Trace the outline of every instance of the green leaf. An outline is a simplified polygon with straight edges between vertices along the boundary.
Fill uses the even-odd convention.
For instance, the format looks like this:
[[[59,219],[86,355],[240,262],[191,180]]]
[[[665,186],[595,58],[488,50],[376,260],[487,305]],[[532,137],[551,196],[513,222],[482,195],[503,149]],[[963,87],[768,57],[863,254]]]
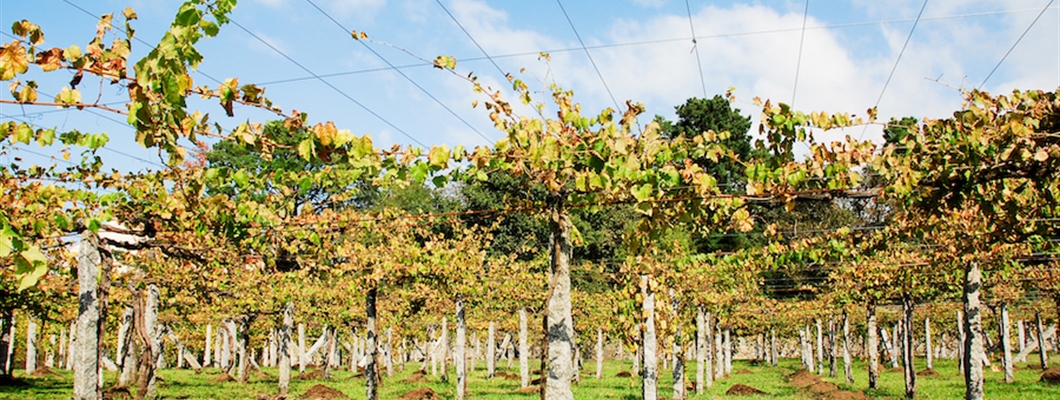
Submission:
[[[428,174],[429,167],[426,163],[418,162],[409,167],[409,173],[410,179],[414,182],[418,184],[424,182]]]
[[[47,259],[38,246],[30,246],[29,248],[21,252],[15,259],[16,268],[15,273],[19,280],[18,292],[19,291],[35,286],[39,280],[48,270]]]
[[[233,175],[233,179],[237,185],[242,186],[246,186],[249,180],[249,174],[244,170],[239,170]]]
[[[648,200],[651,198],[653,189],[650,184],[644,184],[639,186],[635,186],[631,189],[631,193],[637,201],[643,202]]]
[[[314,152],[314,142],[312,138],[307,138],[300,142],[298,146],[298,154],[305,160],[310,160]]]
[[[428,159],[432,167],[445,168],[447,163],[450,158],[450,152],[448,146],[444,144],[440,146],[432,147],[428,155]]]

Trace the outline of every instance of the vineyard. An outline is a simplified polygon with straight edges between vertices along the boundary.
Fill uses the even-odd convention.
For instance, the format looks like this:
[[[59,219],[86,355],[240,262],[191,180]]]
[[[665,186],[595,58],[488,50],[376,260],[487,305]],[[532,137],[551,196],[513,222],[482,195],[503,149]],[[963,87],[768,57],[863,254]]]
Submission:
[[[502,138],[487,146],[376,146],[372,137],[272,102],[261,87],[232,77],[212,87],[191,78],[204,57],[197,47],[227,29],[236,0],[187,0],[160,41],[139,60],[130,59],[138,14],[131,8],[101,17],[86,45],[46,43],[44,29],[29,20],[14,21],[11,40],[0,46],[0,77],[11,89],[1,106],[94,112],[123,120],[135,128],[135,143],[156,153],[166,164],[154,170],[123,172],[105,169],[100,151],[129,138],[5,118],[0,129],[0,152],[32,146],[53,155],[51,164],[8,163],[0,173],[0,398],[510,398],[708,398],[743,395],[806,398],[1060,398],[1060,228],[1060,99],[1055,92],[1022,89],[999,95],[975,89],[962,91],[963,105],[946,118],[912,117],[879,122],[875,107],[856,113],[801,112],[784,103],[754,98],[762,110],[757,135],[737,109],[733,92],[677,106],[677,121],[649,117],[643,104],[627,100],[621,109],[583,110],[572,91],[550,82],[542,87],[509,73],[504,87],[490,87],[448,55],[423,58],[437,74],[458,78]],[[859,139],[821,140],[868,126],[883,126],[885,144]],[[269,115],[227,128],[216,122],[221,116]],[[120,104],[99,102],[104,89],[128,95]],[[354,31],[348,40],[379,45],[368,33]]]

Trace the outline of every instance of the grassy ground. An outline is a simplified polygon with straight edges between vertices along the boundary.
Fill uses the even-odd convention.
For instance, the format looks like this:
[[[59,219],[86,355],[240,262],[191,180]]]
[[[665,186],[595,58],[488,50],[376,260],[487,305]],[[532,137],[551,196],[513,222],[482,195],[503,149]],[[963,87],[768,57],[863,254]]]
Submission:
[[[264,375],[254,372],[249,384],[212,381],[220,373],[215,369],[207,369],[201,376],[186,370],[161,370],[160,394],[163,398],[182,399],[249,399],[276,393],[276,370],[267,368]],[[690,399],[726,398],[725,391],[735,384],[749,385],[769,394],[756,396],[738,396],[742,398],[789,398],[804,399],[813,397],[788,384],[783,377],[796,371],[798,360],[782,360],[780,367],[753,366],[746,362],[734,362],[734,372],[743,370],[719,381],[702,395],[689,394]],[[586,370],[580,383],[574,387],[575,397],[581,399],[640,399],[639,381],[634,378],[615,377],[618,372],[631,370],[630,362],[614,361],[605,364],[605,379],[594,380],[595,363],[585,363]],[[25,376],[16,371],[16,384],[0,382],[0,399],[67,399],[71,397],[72,375],[71,371],[59,371],[41,376]],[[1040,370],[1018,369],[1013,384],[1003,384],[1003,373],[986,370],[986,395],[992,399],[1060,399],[1060,387],[1039,383]],[[963,378],[957,373],[955,361],[941,360],[935,363],[940,376],[918,378],[918,399],[951,399],[963,397]],[[537,394],[518,394],[519,381],[500,378],[488,380],[480,362],[479,368],[470,375],[469,390],[472,399],[537,399]],[[856,363],[855,368],[855,384],[847,384],[843,379],[827,378],[823,379],[837,384],[842,390],[863,391],[869,398],[901,398],[904,390],[901,372],[882,372],[880,390],[867,391],[867,371],[863,363]],[[428,387],[443,397],[452,398],[456,393],[451,384],[429,375],[425,383],[405,383],[400,381],[410,376],[415,368],[410,365],[407,370],[385,380],[380,394],[383,399],[396,398],[414,389]],[[314,385],[323,384],[343,392],[354,399],[364,398],[364,380],[338,370],[331,380],[293,380],[291,392],[298,396]],[[659,398],[669,398],[672,393],[671,371],[660,371]],[[688,362],[687,367],[693,375],[696,364]],[[108,372],[106,380],[113,383],[115,376]],[[503,367],[499,371],[518,373],[517,368],[512,372]]]

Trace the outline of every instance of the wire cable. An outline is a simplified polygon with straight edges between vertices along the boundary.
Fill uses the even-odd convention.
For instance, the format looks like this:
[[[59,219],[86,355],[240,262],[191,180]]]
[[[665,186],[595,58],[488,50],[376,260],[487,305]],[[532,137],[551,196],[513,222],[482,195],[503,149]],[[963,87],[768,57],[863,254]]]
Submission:
[[[436,0],[436,2],[457,25],[490,62],[502,76],[507,76],[507,75],[481,45],[474,38],[469,32],[455,17],[444,4],[440,0]]]
[[[616,111],[620,111],[621,107],[615,98],[590,53],[572,21],[562,4],[561,0],[557,0],[557,2],[566,19],[585,53],[608,94],[616,107]]]
[[[701,59],[695,32],[692,14],[690,9],[689,0],[686,0],[686,10],[688,14],[691,33],[692,37],[693,49],[696,55],[696,58],[699,75],[703,92],[704,99],[708,98],[702,66]]]
[[[943,16],[921,18],[921,21],[932,21],[981,17],[1010,14],[1039,10],[1038,8],[1028,9],[1024,8],[1007,10],[947,15]],[[806,30],[819,30],[851,28],[878,25],[887,25],[913,22],[915,19],[897,19],[893,20],[868,21],[806,27]],[[589,50],[650,45],[685,41],[691,38],[685,37],[628,42],[624,42],[585,46]],[[776,29],[756,31],[736,32],[697,36],[691,39],[699,40],[784,33],[797,31],[802,28],[781,28]],[[493,55],[489,58],[495,59],[535,56],[543,52],[552,54],[582,51],[583,47],[576,47],[512,53]],[[369,68],[364,69],[330,73],[318,75],[322,77],[333,77],[385,71],[391,68]],[[303,81],[317,79],[311,76],[306,76],[262,82],[258,84],[263,85],[270,85]],[[424,63],[399,65],[397,68],[403,69],[427,67]],[[487,56],[459,58],[465,62],[488,60]]]
[[[397,131],[415,143],[423,147],[428,147],[411,135],[398,127],[388,120],[377,113],[318,75],[314,72],[296,60],[274,46],[265,40],[234,20],[230,19],[230,22],[289,61],[342,96],[362,109]]]
[[[982,88],[985,84],[992,76],[1010,54],[1040,18],[1048,9],[1052,5],[1055,0],[1050,0],[1049,2],[1041,11],[1019,37],[1016,41],[999,61],[983,81],[977,88],[977,90]]]
[[[804,40],[806,29],[806,25],[808,18],[808,12],[809,0],[806,0],[804,10],[804,17],[801,31],[798,55],[796,66],[796,71],[793,90],[792,98],[790,106],[794,107],[797,91],[798,83],[801,67],[801,59],[803,50]]]
[[[487,144],[492,144],[493,141],[473,126],[467,121],[446,105],[402,71],[362,40],[356,40],[361,45],[390,67],[389,68],[403,77],[409,82],[460,121],[486,141]],[[338,21],[311,0],[306,0],[311,6],[320,12],[337,26],[345,33],[349,34],[351,31],[344,26]]]
[[[890,82],[894,75],[902,57],[921,18],[929,0],[925,0],[919,13],[914,21],[906,40],[903,45],[883,87],[880,94],[875,102],[874,109],[878,107],[888,87]],[[865,125],[858,139],[860,141],[868,129],[868,125]]]

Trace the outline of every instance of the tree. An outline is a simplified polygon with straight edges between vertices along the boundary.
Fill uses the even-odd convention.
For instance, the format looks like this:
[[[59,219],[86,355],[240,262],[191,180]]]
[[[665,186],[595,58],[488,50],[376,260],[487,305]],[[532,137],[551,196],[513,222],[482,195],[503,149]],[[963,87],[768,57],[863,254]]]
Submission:
[[[671,122],[660,116],[656,116],[656,121],[660,123],[662,136],[671,139],[679,137],[690,138],[712,130],[719,134],[727,131],[728,136],[722,135],[719,142],[734,153],[736,159],[727,158],[716,161],[709,160],[704,157],[694,160],[709,174],[715,177],[724,192],[731,193],[742,192],[746,176],[744,167],[740,161],[747,161],[753,150],[749,130],[751,125],[750,116],[743,116],[738,108],[732,108],[729,100],[720,95],[715,95],[712,99],[690,98],[684,104],[675,107],[678,118],[677,122]]]

